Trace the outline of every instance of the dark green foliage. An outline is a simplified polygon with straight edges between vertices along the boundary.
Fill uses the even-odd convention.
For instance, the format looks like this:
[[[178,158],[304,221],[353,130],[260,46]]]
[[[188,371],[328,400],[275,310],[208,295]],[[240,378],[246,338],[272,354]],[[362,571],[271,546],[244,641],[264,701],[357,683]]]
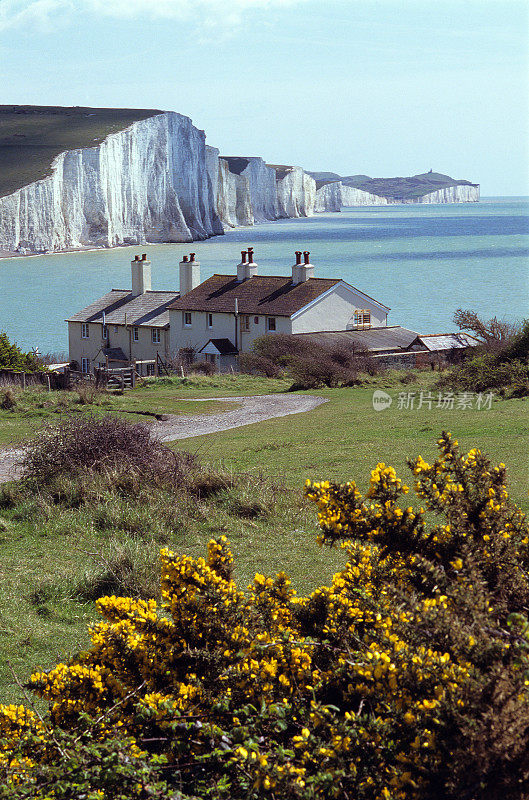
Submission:
[[[19,372],[32,372],[40,369],[40,365],[36,356],[22,351],[16,343],[10,343],[6,332],[0,332],[0,370],[11,370]]]
[[[10,763],[3,763],[0,769],[0,800],[32,800],[36,797],[52,797],[56,800],[96,800],[103,797],[108,800],[187,800],[181,793],[170,792],[164,777],[164,758],[147,754],[141,755],[132,738],[124,735],[119,729],[109,730],[103,721],[90,719],[87,715],[81,715],[73,732],[56,727],[51,738],[45,737],[28,731],[21,737],[17,751],[12,754],[13,760],[30,758],[35,764],[35,768],[13,784],[9,779],[13,769]]]

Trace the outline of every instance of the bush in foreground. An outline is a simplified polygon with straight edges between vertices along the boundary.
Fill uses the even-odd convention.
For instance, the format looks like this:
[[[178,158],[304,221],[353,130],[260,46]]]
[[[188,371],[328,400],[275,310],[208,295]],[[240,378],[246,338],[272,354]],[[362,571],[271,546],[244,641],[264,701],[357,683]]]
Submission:
[[[39,798],[58,797],[121,798],[117,788],[96,773],[82,785],[73,778],[60,768],[65,732],[74,732],[82,746],[80,759],[90,747],[119,751],[116,766],[138,762],[149,779],[130,786],[129,797],[161,797],[341,799],[346,800],[523,800],[529,793],[529,619],[529,530],[524,516],[507,498],[505,465],[493,466],[478,449],[463,455],[448,433],[439,439],[439,458],[430,465],[420,457],[410,464],[421,509],[405,505],[407,490],[391,467],[378,463],[365,496],[355,484],[307,483],[306,495],[318,505],[320,545],[341,546],[348,558],[343,570],[307,597],[298,597],[286,575],[258,576],[244,592],[232,580],[232,557],[225,538],[209,542],[207,559],[195,559],[162,550],[162,603],[106,596],[97,602],[103,620],[92,628],[92,649],[48,672],[35,672],[27,686],[50,705],[48,717],[40,719],[30,708],[0,707],[2,798]],[[435,524],[427,526],[424,508],[438,517]],[[57,782],[71,793],[55,794]],[[92,738],[86,742],[87,713]]]
[[[132,423],[112,414],[100,415],[91,414],[82,416],[68,416],[58,424],[43,427],[26,448],[23,463],[23,478],[41,484],[46,484],[62,475],[74,476],[114,471],[118,474],[141,475],[179,482],[196,466],[196,460],[190,453],[182,452],[175,453],[154,438],[148,426],[140,423]]]

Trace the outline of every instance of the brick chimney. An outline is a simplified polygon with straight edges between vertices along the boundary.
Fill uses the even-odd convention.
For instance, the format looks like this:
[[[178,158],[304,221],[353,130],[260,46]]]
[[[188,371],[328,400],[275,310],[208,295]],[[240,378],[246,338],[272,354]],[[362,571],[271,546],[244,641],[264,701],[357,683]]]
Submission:
[[[247,251],[241,251],[241,261],[237,266],[237,281],[240,282],[247,280],[256,275],[258,266],[253,259],[253,247],[248,247]]]
[[[201,282],[200,273],[200,263],[195,260],[195,253],[191,253],[189,256],[185,255],[179,265],[180,298],[181,297],[197,287]]]
[[[147,255],[143,254],[142,256],[136,255],[134,259],[131,263],[132,279],[132,296],[135,297],[139,296],[151,290],[151,262],[147,260]]]

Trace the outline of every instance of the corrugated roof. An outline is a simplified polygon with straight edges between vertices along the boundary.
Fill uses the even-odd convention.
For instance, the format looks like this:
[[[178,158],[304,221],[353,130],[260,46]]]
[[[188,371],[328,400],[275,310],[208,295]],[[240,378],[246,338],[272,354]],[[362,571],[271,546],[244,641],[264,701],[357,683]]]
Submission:
[[[255,276],[239,283],[235,277],[215,274],[169,306],[173,310],[234,313],[236,299],[238,304],[238,311],[242,314],[257,314],[281,316],[290,316],[301,309],[340,282],[340,279],[311,278],[302,283],[292,284],[292,277],[268,276]]]
[[[141,295],[132,298],[130,290],[118,290],[114,289],[65,321],[70,322],[103,322],[103,312],[105,312],[105,321],[107,325],[116,324],[125,324],[125,313],[127,317],[127,324],[135,326],[164,327],[169,324],[168,305],[179,297],[179,293],[174,291],[148,291]]]
[[[436,351],[454,349],[460,349],[473,346],[477,346],[479,342],[476,338],[464,332],[457,333],[441,334],[433,334],[419,335],[417,338],[418,343],[422,344],[430,351]]]
[[[371,352],[387,352],[404,350],[418,337],[417,333],[399,326],[385,326],[383,327],[375,327],[363,330],[356,330],[333,332],[323,332],[300,334],[293,334],[312,341],[317,345],[355,345]]]

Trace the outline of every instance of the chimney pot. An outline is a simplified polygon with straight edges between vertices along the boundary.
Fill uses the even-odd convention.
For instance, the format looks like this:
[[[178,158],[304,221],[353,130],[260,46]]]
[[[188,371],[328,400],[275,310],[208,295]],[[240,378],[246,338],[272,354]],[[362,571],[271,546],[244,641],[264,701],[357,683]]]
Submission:
[[[309,264],[310,263],[309,259],[310,255],[310,251],[303,251],[304,258],[304,262],[305,264]]]
[[[248,263],[253,263],[253,252],[254,248],[252,247],[248,247]]]
[[[242,264],[246,263],[247,257],[247,251],[241,251],[241,262]]]
[[[147,260],[147,254],[143,253],[145,254],[142,254],[142,260],[145,261]]]
[[[188,259],[192,262],[196,261],[195,260],[195,253],[190,253],[190,258]]]
[[[301,251],[297,251],[295,252],[296,260],[296,264],[301,264],[301,259],[302,253]]]
[[[189,256],[185,255],[183,257],[183,262],[187,262],[186,263],[188,262],[188,257]]]

